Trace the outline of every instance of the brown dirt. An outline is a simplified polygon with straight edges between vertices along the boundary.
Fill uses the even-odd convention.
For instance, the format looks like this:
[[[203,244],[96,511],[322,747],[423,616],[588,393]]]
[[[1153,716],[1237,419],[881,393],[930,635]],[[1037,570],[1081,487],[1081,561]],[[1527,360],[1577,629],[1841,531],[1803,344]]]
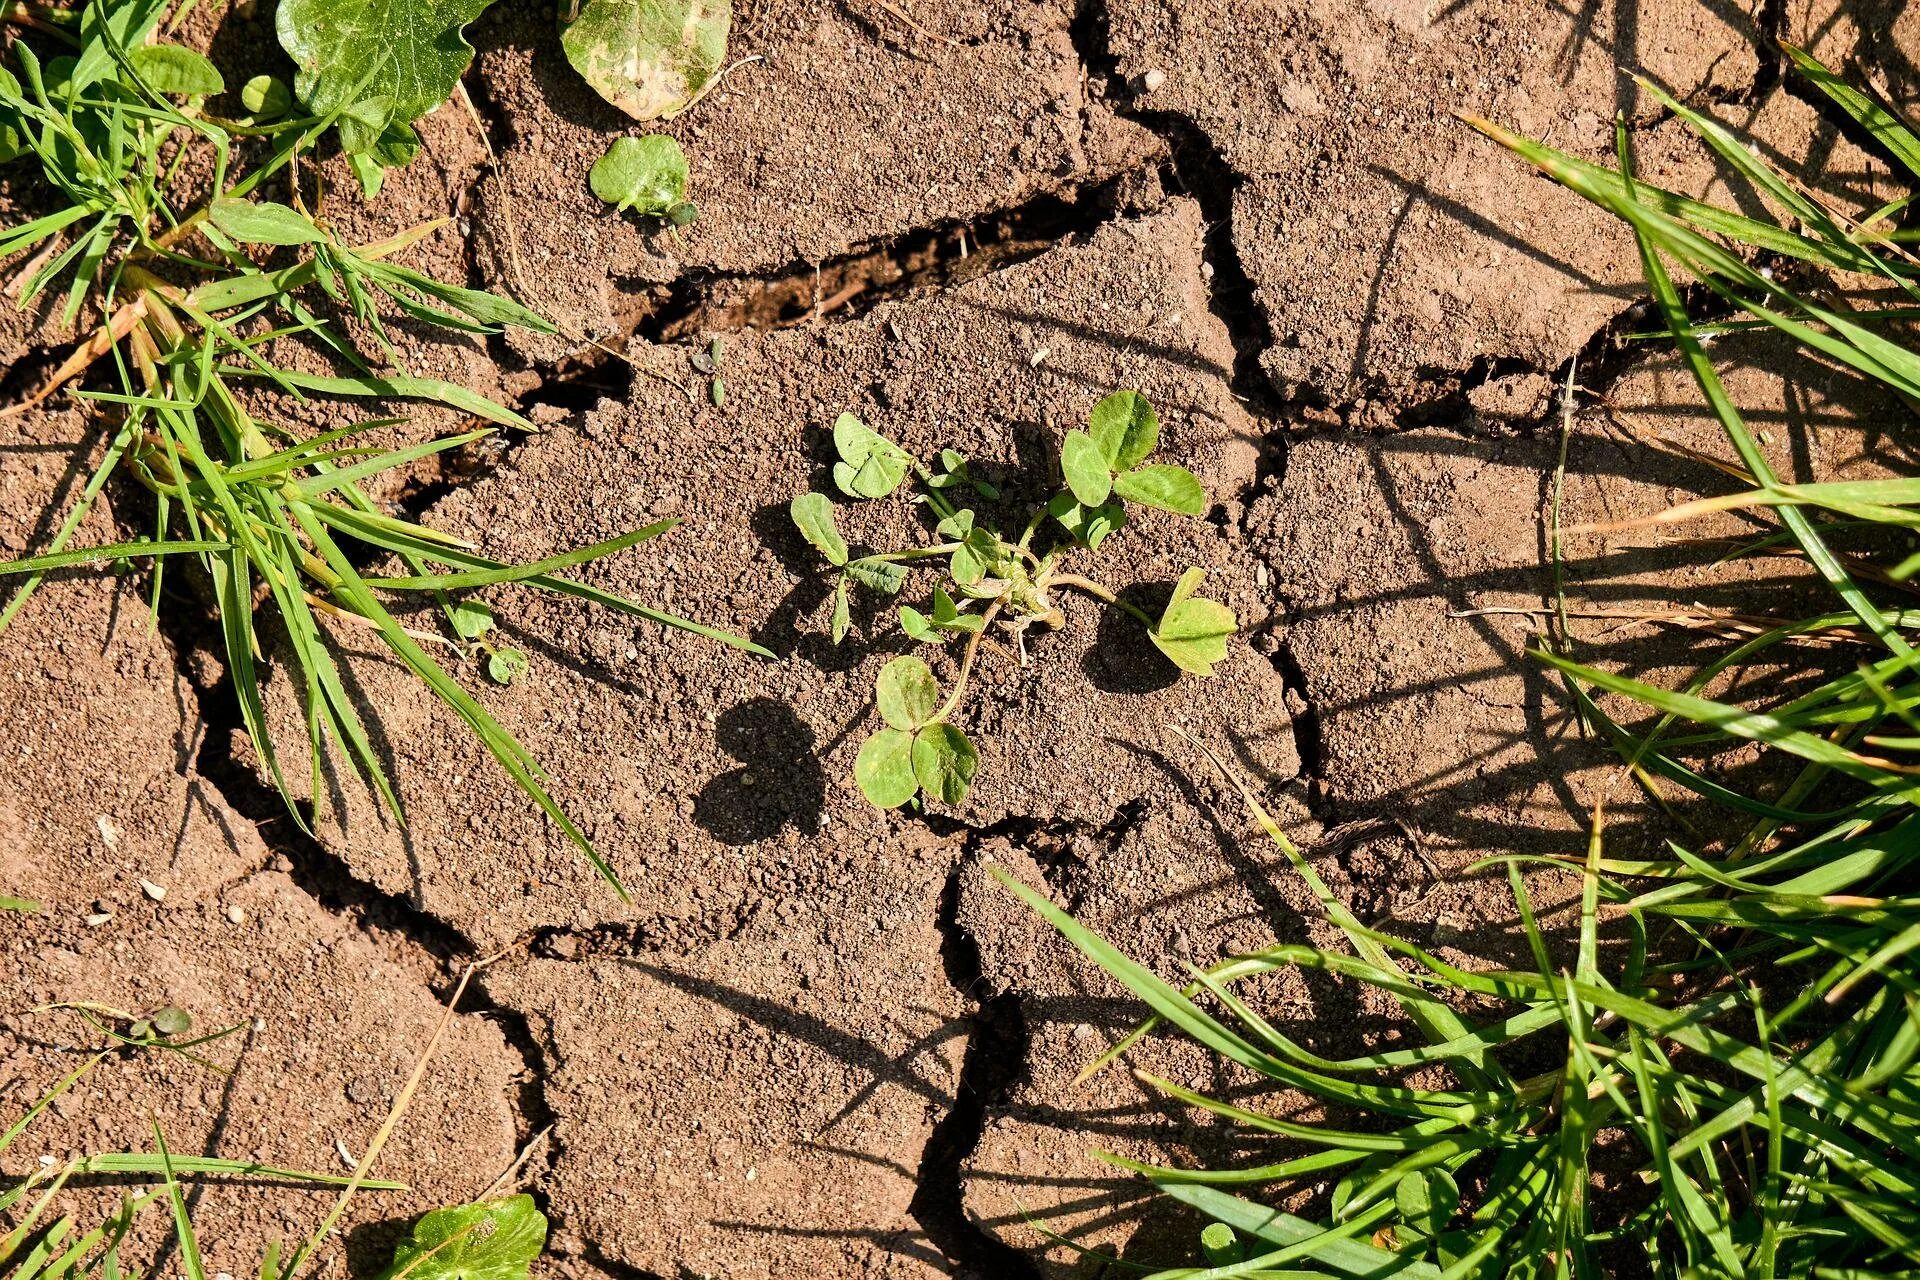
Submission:
[[[366,1140],[432,1023],[454,956],[524,942],[485,982],[384,1167],[415,1190],[362,1203],[348,1239],[354,1274],[370,1274],[404,1217],[486,1186],[539,1126],[554,1132],[526,1176],[555,1219],[552,1275],[1081,1275],[1067,1250],[1042,1250],[1026,1215],[1136,1263],[1188,1262],[1194,1225],[1086,1151],[1179,1162],[1259,1156],[1118,1073],[1071,1081],[1139,1012],[985,875],[1006,866],[1163,973],[1276,938],[1335,943],[1293,874],[1173,726],[1225,747],[1360,916],[1456,954],[1497,955],[1514,942],[1505,885],[1464,871],[1488,853],[1576,849],[1583,809],[1615,775],[1571,733],[1555,690],[1520,656],[1541,615],[1455,613],[1546,604],[1542,520],[1556,444],[1549,398],[1568,355],[1614,414],[1583,417],[1568,452],[1566,520],[1623,519],[1726,483],[1698,463],[1655,458],[1625,430],[1722,452],[1684,375],[1611,339],[1638,287],[1631,247],[1609,223],[1472,139],[1446,113],[1465,107],[1602,156],[1613,110],[1627,110],[1648,177],[1743,202],[1615,70],[1632,61],[1762,140],[1770,154],[1849,205],[1885,199],[1885,169],[1779,79],[1763,25],[1865,66],[1899,100],[1917,91],[1899,16],[1817,6],[1446,6],[1145,0],[740,4],[735,55],[764,54],[672,128],[693,158],[700,222],[678,237],[601,207],[584,172],[626,122],[567,73],[546,10],[502,3],[477,26],[471,92],[501,168],[457,104],[422,122],[428,153],[366,210],[327,161],[328,210],[356,240],[451,216],[408,260],[445,278],[509,288],[562,321],[573,340],[450,341],[395,329],[407,368],[519,400],[547,429],[414,474],[385,495],[504,556],[525,559],[676,514],[672,535],[587,571],[594,582],[756,637],[774,662],[524,592],[490,596],[534,669],[512,690],[462,677],[556,774],[558,792],[636,891],[624,909],[448,715],[371,653],[351,666],[412,818],[404,834],[340,778],[310,842],[254,776],[191,583],[174,578],[173,621],[148,633],[140,579],[55,581],[0,644],[0,891],[44,897],[45,915],[0,919],[0,966],[21,1007],[56,998],[189,1007],[203,1025],[246,1024],[227,1082],[164,1059],[114,1062],[45,1129],[45,1151],[142,1143],[152,1109],[177,1148],[332,1169]],[[1178,682],[1128,622],[1077,600],[1024,664],[990,653],[963,721],[987,759],[967,805],[922,818],[874,813],[847,782],[879,665],[904,648],[869,614],[844,650],[826,644],[820,566],[786,521],[785,502],[825,481],[832,418],[849,408],[915,450],[962,447],[1020,503],[1044,495],[1056,441],[1109,389],[1145,390],[1215,503],[1202,522],[1147,515],[1102,550],[1102,575],[1151,608],[1189,563],[1248,629],[1214,683]],[[1862,400],[1834,373],[1749,339],[1716,350],[1785,469],[1824,478],[1910,468],[1901,406]],[[1784,608],[1806,585],[1772,561],[1727,564],[1647,534],[1571,539],[1568,589],[1575,609]],[[71,488],[89,428],[66,407],[0,423],[0,555],[39,545],[44,504]],[[214,1188],[201,1204],[211,1264],[241,1275],[263,1242],[310,1226],[322,1197]],[[1337,987],[1273,981],[1262,1006],[1326,1048],[1392,1045],[1405,1028]],[[0,1022],[0,1093],[10,1114],[72,1062],[77,1023],[15,1012]],[[1657,678],[1709,641],[1699,626],[1580,616],[1581,650]],[[216,56],[244,65],[266,40],[262,6],[199,18]],[[1135,1063],[1200,1088],[1242,1084],[1188,1046],[1151,1040]],[[29,387],[59,334],[8,316],[6,390]],[[840,510],[857,542],[919,537],[917,515],[902,504]],[[724,411],[687,363],[709,327],[726,334]],[[580,349],[585,334],[631,340],[632,369]],[[332,410],[260,397],[261,412],[308,426]],[[1616,796],[1625,839],[1653,834],[1631,794]],[[446,430],[454,415],[418,410],[408,437]],[[281,741],[302,736],[276,670]]]

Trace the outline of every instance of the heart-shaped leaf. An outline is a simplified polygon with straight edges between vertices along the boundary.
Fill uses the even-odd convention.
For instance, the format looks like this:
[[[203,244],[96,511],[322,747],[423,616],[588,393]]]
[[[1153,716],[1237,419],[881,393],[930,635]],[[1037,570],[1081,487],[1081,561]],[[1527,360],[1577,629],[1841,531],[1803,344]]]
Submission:
[[[397,1248],[388,1276],[406,1276],[408,1280],[524,1280],[546,1242],[547,1222],[527,1194],[499,1200],[440,1209],[427,1213],[415,1224],[411,1236]]]
[[[1134,467],[1153,451],[1158,441],[1160,425],[1154,410],[1146,398],[1136,391],[1118,391],[1104,398],[1094,409],[1089,420],[1089,431],[1113,471],[1125,471]]]
[[[724,64],[731,18],[731,0],[587,0],[563,32],[562,43],[571,65],[604,99],[639,121],[674,117],[690,105]]]
[[[914,767],[914,737],[908,733],[894,728],[883,728],[868,738],[862,745],[855,762],[854,773],[856,783],[870,803],[882,809],[896,808],[910,800],[919,789]]]
[[[1228,641],[1237,631],[1237,621],[1232,611],[1220,603],[1193,595],[1204,576],[1204,569],[1192,568],[1182,575],[1157,627],[1150,634],[1154,644],[1182,670],[1200,676],[1211,676],[1214,665],[1226,658]]]
[[[664,216],[685,201],[689,172],[687,159],[679,143],[667,134],[650,134],[642,138],[618,137],[589,172],[589,187],[598,198],[622,211],[631,210],[645,216]]]
[[[1181,515],[1198,516],[1204,513],[1206,506],[1205,491],[1197,478],[1185,468],[1168,464],[1153,464],[1122,473],[1114,479],[1113,491],[1120,498]]]
[[[1085,432],[1075,430],[1067,433],[1062,445],[1061,458],[1062,471],[1069,489],[1077,501],[1088,508],[1099,507],[1107,501],[1112,489],[1112,473],[1104,453],[1098,443]]]
[[[940,693],[938,683],[925,662],[915,656],[902,656],[887,663],[877,678],[875,692],[877,705],[883,719],[891,727],[908,731],[917,730],[934,718],[940,707]]]
[[[487,662],[487,673],[490,679],[502,685],[510,685],[523,676],[529,668],[529,660],[522,651],[512,648],[499,648],[490,653]]]
[[[832,435],[841,460],[833,469],[836,485],[850,496],[871,499],[883,498],[893,492],[905,478],[911,459],[900,447],[866,426],[851,413],[843,413],[836,421]]]
[[[790,502],[790,514],[796,526],[808,542],[821,552],[833,566],[842,566],[847,563],[848,549],[838,530],[831,501],[822,494],[809,492]]]
[[[932,797],[954,807],[963,802],[978,767],[978,753],[964,732],[949,723],[928,724],[915,735],[912,745],[912,768],[919,787]]]
[[[480,600],[462,600],[453,604],[449,611],[451,622],[457,634],[463,639],[470,641],[479,639],[494,627],[495,621],[490,607]]]
[[[1048,505],[1048,511],[1075,539],[1090,549],[1097,548],[1105,538],[1126,524],[1125,508],[1118,501],[1110,501],[1098,507],[1089,508],[1075,500],[1071,492],[1054,495]]]
[[[331,115],[371,99],[382,100],[381,121],[412,122],[447,101],[474,54],[461,32],[492,0],[281,0],[275,17],[279,43],[296,65],[295,94],[317,116]]]

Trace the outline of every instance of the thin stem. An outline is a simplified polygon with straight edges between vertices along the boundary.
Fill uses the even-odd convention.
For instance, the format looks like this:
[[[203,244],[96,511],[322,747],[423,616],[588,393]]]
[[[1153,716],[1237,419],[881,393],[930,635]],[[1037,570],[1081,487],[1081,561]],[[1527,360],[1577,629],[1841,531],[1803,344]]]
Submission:
[[[911,561],[932,558],[943,555],[948,555],[960,549],[963,544],[956,542],[951,542],[931,547],[881,554],[865,558],[890,562]]]
[[[1130,602],[1123,599],[1100,583],[1079,575],[1064,574],[1049,577],[1043,585],[1057,585],[1079,590],[1095,597],[1110,605],[1118,607],[1135,618],[1151,631],[1155,626],[1154,620],[1144,611]]]
[[[970,636],[964,651],[962,662],[952,693],[933,718],[933,722],[944,722],[958,707],[972,670],[979,647],[983,638],[1005,603],[1005,596],[995,599],[981,615],[981,626]]]

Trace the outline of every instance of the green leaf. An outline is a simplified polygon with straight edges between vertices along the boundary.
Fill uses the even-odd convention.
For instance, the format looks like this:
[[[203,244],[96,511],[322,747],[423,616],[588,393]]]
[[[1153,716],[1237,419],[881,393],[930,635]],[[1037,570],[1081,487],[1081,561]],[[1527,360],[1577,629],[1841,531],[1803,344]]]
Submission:
[[[548,1223],[528,1195],[523,1194],[499,1200],[440,1209],[426,1214],[415,1224],[411,1237],[396,1249],[388,1277],[404,1274],[408,1280],[524,1280],[545,1245]]]
[[[845,566],[845,574],[861,585],[888,595],[897,594],[905,583],[907,571],[903,565],[873,557],[866,557],[849,561]]]
[[[956,806],[963,802],[978,767],[978,753],[961,729],[946,723],[928,724],[915,735],[912,745],[912,768],[920,788],[932,797]]]
[[[529,668],[529,660],[523,652],[514,648],[501,648],[493,651],[488,657],[486,670],[489,678],[500,685],[511,685],[525,674]]]
[[[0,911],[8,911],[25,914],[38,914],[42,909],[43,904],[35,900],[0,895]]]
[[[589,184],[595,196],[623,211],[632,210],[644,216],[665,216],[684,201],[689,175],[688,161],[678,142],[667,134],[652,134],[642,138],[618,137],[589,172]]]
[[[1125,472],[1114,479],[1113,490],[1120,498],[1177,514],[1192,516],[1202,516],[1206,507],[1205,491],[1197,478],[1185,468],[1168,464],[1154,464]]]
[[[731,0],[587,0],[577,17],[566,26],[561,39],[570,64],[603,98],[636,120],[669,119],[689,107],[724,64],[731,17]]]
[[[1144,459],[1157,445],[1160,425],[1154,410],[1145,397],[1136,391],[1120,391],[1107,396],[1093,410],[1089,420],[1089,431],[1112,470],[1117,472],[1131,469]]]
[[[837,645],[842,642],[850,629],[851,622],[847,578],[843,575],[836,580],[834,591],[830,625],[831,640]]]
[[[1237,621],[1230,609],[1220,603],[1192,595],[1204,577],[1204,570],[1192,567],[1182,575],[1157,627],[1150,633],[1154,644],[1183,671],[1202,676],[1211,676],[1213,665],[1225,659],[1228,639],[1237,632]]]
[[[932,625],[924,614],[910,606],[900,606],[899,615],[902,631],[912,639],[921,643],[940,643],[944,638],[941,632]]]
[[[168,1005],[156,1011],[151,1018],[153,1028],[165,1037],[174,1038],[187,1034],[192,1028],[192,1017],[184,1010],[176,1006]]]
[[[1086,432],[1075,430],[1066,435],[1061,448],[1061,465],[1066,482],[1074,497],[1083,506],[1095,508],[1105,504],[1112,490],[1112,472],[1101,446]]]
[[[1111,501],[1094,508],[1089,508],[1078,502],[1071,493],[1063,492],[1054,496],[1048,503],[1048,513],[1078,541],[1090,549],[1097,548],[1105,538],[1126,525],[1125,507],[1119,501]]]
[[[1445,1169],[1408,1172],[1401,1177],[1395,1188],[1395,1204],[1402,1222],[1427,1236],[1438,1235],[1458,1208],[1459,1194],[1457,1184]]]
[[[863,742],[854,767],[855,779],[865,797],[877,807],[886,809],[896,808],[910,800],[918,789],[913,760],[914,739],[908,733],[892,728],[883,728]]]
[[[832,469],[836,485],[850,496],[876,500],[891,494],[905,478],[911,459],[904,450],[868,427],[850,413],[843,413],[836,421],[833,431],[834,443],[842,461]]]
[[[875,694],[879,711],[887,724],[901,730],[916,730],[925,725],[937,714],[940,702],[938,683],[925,662],[915,656],[902,656],[887,663],[877,678]]]
[[[969,541],[960,545],[950,556],[949,571],[955,582],[962,586],[972,586],[978,583],[985,577],[986,565],[983,558]]]
[[[136,73],[149,88],[162,95],[210,96],[224,92],[225,82],[217,68],[202,54],[183,46],[171,44],[141,45],[130,52],[129,59]]]
[[[213,201],[209,209],[209,218],[218,229],[242,243],[281,246],[327,243],[327,237],[304,215],[287,205],[265,201],[253,201],[223,197]]]
[[[478,640],[495,626],[494,617],[490,607],[480,600],[463,600],[455,603],[449,609],[450,620],[456,633],[463,639],[469,641]]]
[[[848,549],[838,530],[832,504],[824,494],[806,493],[790,502],[790,515],[803,537],[835,566],[842,566],[847,563]]]
[[[448,99],[472,59],[473,49],[460,33],[492,0],[281,0],[275,22],[280,45],[296,65],[295,93],[315,115],[330,116],[369,101],[377,103],[381,123],[415,121]],[[356,134],[351,151],[369,150],[372,144],[363,134]]]
[[[271,75],[262,74],[251,77],[243,86],[240,95],[243,108],[257,119],[273,119],[284,115],[292,108],[292,94],[284,82]]]

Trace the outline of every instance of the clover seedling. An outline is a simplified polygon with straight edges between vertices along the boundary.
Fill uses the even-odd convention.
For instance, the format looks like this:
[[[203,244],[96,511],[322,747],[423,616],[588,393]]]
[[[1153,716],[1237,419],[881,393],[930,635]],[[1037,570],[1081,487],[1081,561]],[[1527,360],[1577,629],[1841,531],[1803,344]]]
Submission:
[[[851,593],[855,588],[897,597],[918,562],[944,559],[946,572],[932,587],[925,607],[899,606],[899,627],[914,641],[932,644],[964,643],[957,680],[944,700],[931,669],[918,656],[896,658],[877,677],[876,702],[885,725],[865,741],[856,759],[855,780],[872,804],[892,809],[924,795],[953,806],[962,802],[979,766],[978,751],[951,717],[958,710],[983,638],[995,627],[1012,635],[1024,661],[1023,633],[1032,626],[1056,628],[1065,620],[1053,597],[1056,589],[1080,590],[1141,622],[1153,644],[1184,672],[1206,677],[1224,657],[1238,621],[1226,606],[1196,594],[1205,571],[1187,569],[1157,620],[1092,577],[1065,570],[1070,557],[1091,553],[1126,523],[1128,502],[1190,517],[1201,515],[1207,502],[1200,481],[1183,466],[1146,463],[1159,441],[1160,424],[1149,402],[1135,391],[1106,396],[1093,411],[1087,429],[1070,431],[1062,442],[1061,465],[1067,488],[1034,512],[1017,538],[1009,538],[962,501],[970,495],[994,502],[999,490],[972,474],[966,457],[949,448],[930,467],[848,413],[835,422],[833,483],[845,496],[859,500],[885,499],[912,477],[935,521],[936,543],[906,550],[855,555],[838,529],[833,502],[823,493],[804,493],[789,505],[793,523],[836,571],[828,629],[836,644],[851,630]],[[1055,531],[1044,551],[1035,546],[1049,525]]]

